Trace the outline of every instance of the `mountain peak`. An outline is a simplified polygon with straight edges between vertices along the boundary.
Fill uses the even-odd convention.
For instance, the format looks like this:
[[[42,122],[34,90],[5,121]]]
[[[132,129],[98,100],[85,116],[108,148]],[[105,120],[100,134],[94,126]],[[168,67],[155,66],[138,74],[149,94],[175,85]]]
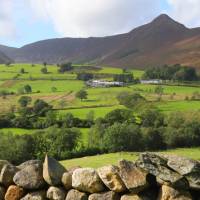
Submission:
[[[153,22],[161,22],[159,23],[168,22],[175,22],[173,19],[166,14],[162,14],[160,15],[153,20]]]
[[[179,28],[185,29],[186,27],[182,24],[176,21],[170,17],[166,14],[162,14],[160,15],[152,21],[151,25],[152,23],[152,25],[160,27],[161,26],[169,26]]]

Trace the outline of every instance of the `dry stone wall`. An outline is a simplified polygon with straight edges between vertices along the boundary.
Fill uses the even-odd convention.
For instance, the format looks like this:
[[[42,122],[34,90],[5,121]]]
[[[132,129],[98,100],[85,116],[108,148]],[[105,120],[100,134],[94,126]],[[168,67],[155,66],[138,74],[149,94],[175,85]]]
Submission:
[[[48,156],[47,155],[44,162],[38,160],[30,160],[18,166],[14,166],[10,163],[0,159],[0,200],[44,200],[48,199],[53,200],[194,200],[200,200],[200,162],[182,157],[174,156],[163,156],[152,153],[142,153],[137,161],[133,162],[124,160],[119,161],[118,167],[111,165],[102,167],[98,169],[74,167],[70,169],[66,169],[58,162],[54,159]]]

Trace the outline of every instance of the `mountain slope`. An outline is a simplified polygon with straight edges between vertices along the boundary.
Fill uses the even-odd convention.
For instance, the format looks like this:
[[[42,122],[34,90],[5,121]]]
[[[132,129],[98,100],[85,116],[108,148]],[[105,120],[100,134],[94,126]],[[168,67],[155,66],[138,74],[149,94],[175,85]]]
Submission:
[[[196,67],[200,67],[200,59],[199,55],[200,49],[200,28],[192,29],[186,28],[185,26],[175,21],[166,15],[161,15],[150,23],[144,25],[124,34],[106,37],[98,38],[93,37],[89,38],[67,38],[53,39],[41,41],[24,46],[18,49],[14,48],[8,48],[0,46],[0,50],[6,53],[9,57],[13,58],[16,62],[38,62],[59,63],[69,61],[76,63],[90,63],[111,65],[121,67],[133,67],[144,68],[150,66],[157,66],[167,64],[174,64],[178,63],[191,65]]]
[[[11,59],[2,52],[0,50],[0,64],[4,64],[9,62],[13,62]]]

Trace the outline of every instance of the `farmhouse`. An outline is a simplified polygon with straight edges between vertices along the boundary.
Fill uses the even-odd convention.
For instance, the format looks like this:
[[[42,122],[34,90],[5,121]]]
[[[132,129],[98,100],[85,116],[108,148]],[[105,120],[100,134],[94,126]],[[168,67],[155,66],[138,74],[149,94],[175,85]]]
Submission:
[[[160,79],[150,79],[148,80],[140,80],[140,83],[143,84],[161,84],[163,81]]]
[[[100,80],[89,80],[91,81],[87,81],[86,83],[88,86],[95,87],[111,87],[118,86],[116,87],[121,87],[125,84],[123,82],[119,82],[115,81],[115,82]]]

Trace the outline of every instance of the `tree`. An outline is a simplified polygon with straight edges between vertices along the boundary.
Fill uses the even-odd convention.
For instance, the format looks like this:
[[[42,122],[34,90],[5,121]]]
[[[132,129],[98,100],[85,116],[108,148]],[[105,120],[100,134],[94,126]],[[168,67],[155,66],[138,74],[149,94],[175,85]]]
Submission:
[[[27,105],[31,103],[32,99],[31,97],[27,96],[21,96],[19,100],[18,101],[21,107],[26,107]]]
[[[108,149],[109,152],[130,151],[139,151],[141,148],[141,133],[139,127],[135,125],[126,123],[120,124],[122,123],[115,123],[115,124],[107,128],[105,131],[103,143],[105,149]]]
[[[27,84],[27,85],[24,86],[24,92],[27,93],[31,93],[32,91],[32,90],[31,86]]]
[[[136,109],[144,103],[146,102],[146,100],[143,96],[138,93],[137,93],[121,92],[117,97],[118,100],[120,104],[126,106],[128,108],[134,108]]]
[[[58,71],[61,73],[63,73],[67,71],[69,71],[73,69],[72,63],[70,61],[69,63],[65,63],[60,65],[59,67],[60,67]]]
[[[144,149],[147,150],[155,151],[157,150],[166,149],[166,145],[164,141],[163,129],[159,128],[158,128],[148,127],[150,128],[146,128],[142,129],[143,141]]]
[[[43,65],[46,69],[47,63],[47,62],[43,62]]]
[[[57,92],[57,88],[56,87],[52,87],[51,90],[53,93]]]
[[[49,111],[45,114],[45,123],[46,127],[49,127],[55,124],[56,124],[57,120],[57,113],[54,111],[51,110]]]
[[[116,109],[112,111],[107,114],[106,115],[104,119],[109,125],[112,125],[117,122],[120,123],[129,122],[133,123],[135,122],[135,118],[132,111],[127,109]]]
[[[46,66],[42,68],[41,71],[43,74],[47,74],[48,72],[47,67]]]
[[[78,73],[77,76],[77,80],[81,80],[86,81],[93,79],[94,75],[90,73],[85,73],[81,72],[83,73]]]
[[[83,99],[87,99],[88,94],[87,91],[86,91],[82,89],[83,90],[81,90],[76,93],[76,97],[80,99],[81,99],[82,102]]]
[[[48,104],[48,103],[43,100],[39,99],[37,99],[34,103],[33,107],[33,111],[36,115],[43,116],[49,111],[52,109],[52,106]]]
[[[34,135],[36,142],[36,147],[35,151],[38,158],[43,158],[44,154],[44,152],[48,153],[49,155],[56,158],[57,159],[62,159],[66,158],[67,153],[68,153],[72,151],[77,147],[79,140],[80,135],[80,131],[78,129],[74,128],[71,129],[67,128],[59,128],[53,127],[48,129],[44,132],[39,132],[35,134]]]
[[[24,68],[21,68],[20,71],[21,74],[24,74],[25,72]]]
[[[130,83],[134,81],[134,78],[132,73],[126,73],[122,74],[118,74],[114,75],[113,80],[116,81],[126,83]]]
[[[155,109],[147,109],[145,110],[141,113],[141,114],[142,123],[140,124],[144,127],[159,127],[164,125],[164,115],[157,110]]]

